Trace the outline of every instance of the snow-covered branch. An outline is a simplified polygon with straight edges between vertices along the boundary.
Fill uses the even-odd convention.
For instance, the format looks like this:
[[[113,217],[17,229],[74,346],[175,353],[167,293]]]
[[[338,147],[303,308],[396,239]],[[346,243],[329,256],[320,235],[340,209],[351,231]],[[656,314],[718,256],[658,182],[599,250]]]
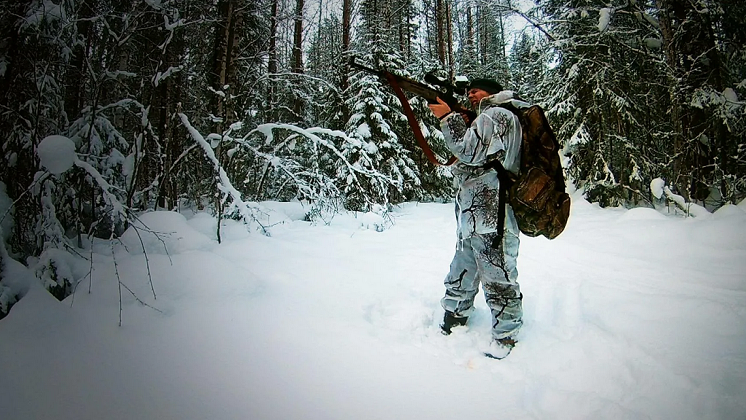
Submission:
[[[651,182],[650,186],[653,196],[659,199],[665,198],[668,202],[672,203],[687,216],[700,217],[707,217],[712,214],[703,207],[695,203],[687,202],[683,196],[674,193],[665,183],[665,181],[660,178],[656,178]]]
[[[179,112],[180,119],[192,137],[202,148],[205,154],[212,164],[218,176],[218,188],[225,194],[229,195],[232,199],[232,203],[237,209],[244,220],[249,223],[254,221],[259,226],[263,234],[269,235],[268,231],[259,221],[255,214],[253,209],[250,204],[244,201],[240,192],[232,184],[226,172],[220,163],[212,148],[199,131],[194,128],[190,123],[187,116]]]

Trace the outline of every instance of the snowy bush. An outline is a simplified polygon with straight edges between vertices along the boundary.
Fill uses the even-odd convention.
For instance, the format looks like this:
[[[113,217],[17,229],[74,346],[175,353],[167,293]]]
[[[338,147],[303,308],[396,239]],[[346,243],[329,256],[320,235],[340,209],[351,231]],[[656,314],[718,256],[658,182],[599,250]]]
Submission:
[[[661,178],[657,178],[650,182],[650,189],[653,196],[659,200],[665,200],[666,203],[674,206],[673,209],[675,213],[687,216],[700,217],[708,217],[712,215],[707,209],[695,203],[687,202],[684,197],[673,192],[665,183]]]
[[[47,248],[41,255],[36,263],[32,268],[37,278],[41,281],[43,286],[58,300],[62,300],[72,293],[77,281],[73,273],[74,260],[78,258],[63,250],[54,248]]]
[[[350,183],[344,187],[346,207],[352,210],[368,210],[371,201],[381,204],[397,203],[409,199],[417,199],[421,193],[420,171],[403,144],[405,136],[411,136],[411,130],[408,126],[400,104],[390,87],[383,85],[377,76],[358,72],[352,79],[350,88],[353,93],[346,102],[351,114],[346,124],[345,130],[352,141],[345,143],[343,150],[345,158],[356,167],[381,173],[382,177],[368,178],[363,181],[364,193],[358,190]],[[386,51],[386,47],[374,41],[371,53],[361,59],[366,62],[373,63],[378,67],[389,69],[400,69],[404,67],[402,58],[395,53]],[[340,176],[344,176],[348,173],[346,167],[340,167]]]
[[[4,318],[9,312],[11,307],[28,291],[29,285],[28,277],[30,276],[25,266],[10,257],[6,248],[4,241],[0,240],[0,319]],[[4,236],[0,234],[0,237]]]
[[[315,127],[306,129],[290,124],[263,124],[239,137],[231,129],[219,136],[222,146],[228,150],[229,159],[227,165],[221,163],[203,135],[193,127],[186,115],[181,114],[182,122],[188,129],[192,137],[201,147],[214,169],[223,199],[228,205],[225,215],[229,216],[235,211],[239,217],[249,223],[259,223],[257,203],[246,201],[247,195],[260,199],[295,199],[308,202],[310,206],[306,216],[309,221],[328,223],[334,215],[343,209],[342,197],[354,196],[361,207],[368,208],[376,204],[386,204],[385,186],[397,184],[395,180],[380,171],[370,160],[365,163],[361,159],[351,160],[349,150],[364,148],[360,140],[347,136],[344,132]],[[253,190],[245,188],[250,174],[247,169],[256,169]],[[253,162],[253,166],[233,165],[233,162]],[[242,175],[246,181],[238,184],[236,175]],[[231,175],[227,170],[236,167]]]

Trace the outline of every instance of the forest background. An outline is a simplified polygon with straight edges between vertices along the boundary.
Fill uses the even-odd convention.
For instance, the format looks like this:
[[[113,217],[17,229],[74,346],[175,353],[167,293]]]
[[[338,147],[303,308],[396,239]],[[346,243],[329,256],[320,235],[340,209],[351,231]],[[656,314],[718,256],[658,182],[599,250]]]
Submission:
[[[548,0],[529,5],[509,0],[143,0],[0,0],[0,132],[4,136],[0,163],[0,319],[23,294],[5,269],[12,258],[29,267],[58,300],[69,296],[77,282],[66,268],[69,258],[82,258],[95,237],[114,241],[145,210],[193,207],[212,211],[219,218],[241,219],[265,231],[258,218],[261,200],[300,200],[306,203],[308,221],[324,221],[340,210],[383,211],[403,201],[449,200],[453,190],[449,169],[431,165],[417,146],[394,93],[376,77],[350,68],[349,58],[420,80],[431,70],[449,80],[458,75],[494,78],[530,102],[543,105],[562,145],[566,175],[588,200],[604,206],[671,206],[685,212],[691,203],[713,210],[746,197],[746,83],[746,3],[740,0]],[[38,148],[50,136],[63,136],[75,145],[75,166],[51,172],[40,163]],[[437,124],[422,99],[410,100],[428,139],[444,160],[447,156]],[[521,31],[512,31],[510,22],[520,22]]]

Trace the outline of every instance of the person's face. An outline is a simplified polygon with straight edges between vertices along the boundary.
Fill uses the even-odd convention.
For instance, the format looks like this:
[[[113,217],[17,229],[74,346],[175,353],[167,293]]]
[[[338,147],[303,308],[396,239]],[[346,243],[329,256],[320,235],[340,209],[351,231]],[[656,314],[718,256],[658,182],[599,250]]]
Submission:
[[[487,91],[477,88],[471,88],[467,93],[468,98],[473,108],[476,109],[482,99],[491,95]]]

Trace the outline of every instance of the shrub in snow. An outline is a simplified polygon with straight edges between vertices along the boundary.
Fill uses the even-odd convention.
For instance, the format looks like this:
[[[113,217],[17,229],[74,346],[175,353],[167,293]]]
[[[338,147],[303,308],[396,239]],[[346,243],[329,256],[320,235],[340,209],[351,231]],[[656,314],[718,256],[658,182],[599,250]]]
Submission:
[[[123,202],[134,195],[127,193],[126,187],[131,184],[124,166],[126,159],[115,147],[129,147],[105,115],[105,110],[130,105],[133,101],[124,102],[100,107],[95,110],[85,109],[79,119],[73,122],[67,132],[69,136],[51,135],[44,138],[35,149],[41,166],[55,177],[51,177],[46,173],[38,172],[29,190],[33,196],[39,198],[40,215],[36,216],[32,231],[36,247],[32,255],[39,255],[35,264],[31,264],[32,271],[50,293],[61,300],[72,293],[77,278],[70,268],[78,258],[71,255],[67,250],[82,246],[82,235],[100,235],[114,239],[123,229],[124,224],[131,220],[132,210]],[[76,153],[76,144],[86,144],[80,156]],[[75,235],[79,239],[76,244],[71,240]]]
[[[262,222],[265,218],[258,203],[246,200],[248,183],[235,183],[236,174],[245,179],[250,175],[245,172],[250,165],[229,165],[233,159],[252,163],[260,175],[254,185],[253,196],[274,199],[294,199],[310,203],[305,218],[310,221],[328,223],[343,207],[342,199],[346,192],[354,194],[361,206],[366,208],[387,199],[381,191],[397,183],[392,177],[384,173],[370,160],[353,159],[347,151],[358,148],[372,148],[371,144],[365,144],[343,132],[316,127],[303,128],[290,124],[262,124],[241,137],[236,136],[230,129],[221,138],[221,147],[228,150],[229,166],[223,163],[206,139],[189,121],[186,115],[180,114],[182,122],[196,142],[202,149],[212,165],[225,209],[220,212],[219,217],[229,217],[243,220],[248,224],[258,226],[263,232],[267,233]]]
[[[651,181],[650,187],[652,195],[659,199],[665,198],[666,202],[674,205],[674,211],[686,216],[701,217],[708,217],[712,215],[707,209],[695,203],[688,202],[680,195],[674,193],[669,187],[665,185],[665,181],[660,178],[657,178]]]
[[[48,248],[42,254],[33,268],[32,268],[37,278],[41,280],[43,286],[56,298],[61,301],[71,294],[76,283],[76,281],[71,264],[77,258],[64,250],[53,248]]]

